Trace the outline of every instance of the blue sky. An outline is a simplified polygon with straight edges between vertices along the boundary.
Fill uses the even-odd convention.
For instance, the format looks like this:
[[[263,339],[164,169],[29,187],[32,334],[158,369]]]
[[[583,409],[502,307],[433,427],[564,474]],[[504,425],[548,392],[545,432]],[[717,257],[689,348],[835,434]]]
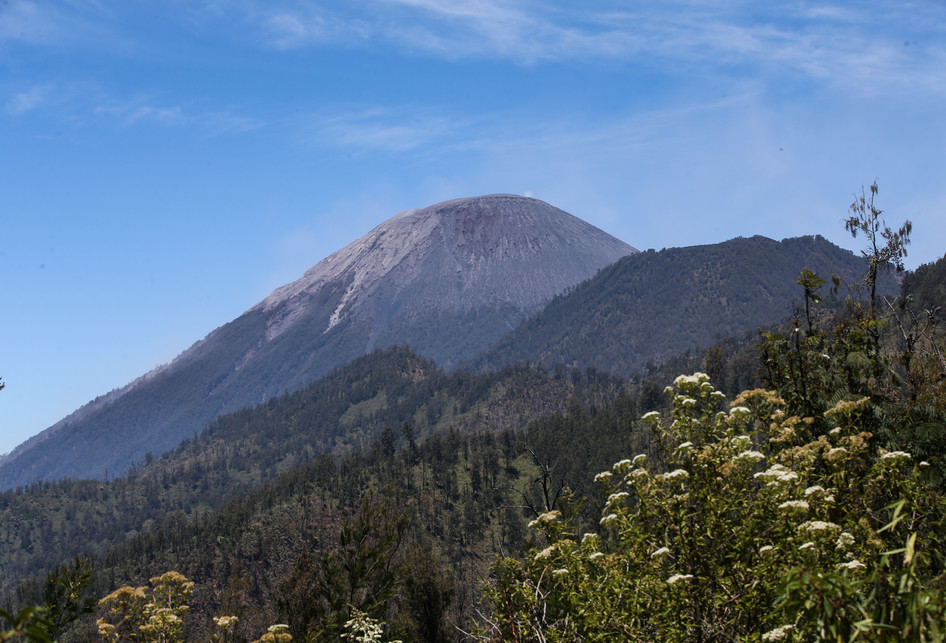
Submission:
[[[776,238],[818,233],[851,250],[861,247],[845,233],[841,222],[855,193],[876,179],[889,224],[915,223],[908,268],[946,254],[946,4],[938,0],[816,3],[743,1],[383,0],[0,0],[0,258],[3,310],[0,323],[0,454],[83,404],[172,358],[329,254],[402,210],[461,196],[500,192],[532,195],[564,209],[641,249],[701,244],[757,234]]]

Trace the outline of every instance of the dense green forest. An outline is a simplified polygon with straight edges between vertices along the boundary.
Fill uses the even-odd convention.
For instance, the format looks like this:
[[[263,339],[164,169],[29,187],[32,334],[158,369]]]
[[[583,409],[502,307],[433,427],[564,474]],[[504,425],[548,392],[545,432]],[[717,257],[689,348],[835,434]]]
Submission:
[[[794,319],[755,334],[721,341],[704,351],[685,353],[623,381],[596,369],[535,368],[525,363],[493,373],[444,372],[404,347],[377,351],[296,392],[221,418],[170,453],[140,462],[129,475],[106,481],[41,482],[0,495],[2,605],[13,629],[39,640],[52,629],[60,640],[338,640],[343,634],[355,640],[447,641],[452,640],[887,640],[936,641],[946,635],[944,551],[946,528],[946,361],[938,308],[944,301],[946,258],[904,276],[901,297],[869,299],[855,281],[845,306],[827,305],[828,281],[807,270],[797,277]]]
[[[411,430],[397,441],[402,445],[448,428],[464,433],[485,428],[495,431],[525,426],[529,420],[544,413],[567,410],[569,404],[605,404],[621,392],[620,381],[595,372],[550,375],[521,366],[490,374],[446,373],[404,347],[369,354],[304,389],[269,401],[261,406],[221,417],[192,439],[160,458],[148,457],[128,475],[110,481],[74,480],[42,482],[0,494],[0,571],[0,590],[7,592],[18,579],[80,553],[100,553],[111,545],[152,529],[156,521],[177,511],[190,518],[214,509],[281,473],[317,459],[320,455],[367,451],[388,427],[411,426]]]

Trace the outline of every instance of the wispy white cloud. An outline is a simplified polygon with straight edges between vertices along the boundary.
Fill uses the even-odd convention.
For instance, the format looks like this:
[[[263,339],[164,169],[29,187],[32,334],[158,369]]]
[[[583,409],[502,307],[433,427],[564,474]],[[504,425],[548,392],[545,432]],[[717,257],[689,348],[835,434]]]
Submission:
[[[4,0],[0,5],[0,45],[17,43],[34,46],[62,48],[82,43],[100,46],[125,42],[125,38],[110,23],[112,16],[110,9],[93,0],[71,0],[56,3],[47,1],[39,2],[32,0]]]
[[[544,0],[352,0],[343,4],[321,3],[316,7],[289,2],[252,5],[251,19],[262,26],[267,43],[281,50],[331,44],[377,47],[392,45],[406,52],[418,52],[448,59],[476,58],[502,59],[526,65],[567,60],[620,61],[666,71],[725,73],[735,65],[745,73],[792,72],[849,90],[882,85],[915,87],[940,94],[946,91],[946,46],[942,45],[942,30],[946,22],[946,5],[929,2],[877,4],[870,7],[810,4],[766,5],[738,0],[711,4],[681,0],[641,4],[628,11],[626,3],[601,3],[591,6]],[[904,47],[912,38],[920,41],[912,47]]]
[[[114,120],[125,126],[131,126],[141,122],[151,122],[166,126],[182,126],[189,121],[180,107],[157,107],[149,105],[110,102],[95,108],[95,114],[104,118]]]
[[[189,111],[181,106],[163,106],[150,104],[142,100],[134,101],[106,101],[93,108],[92,113],[101,119],[105,119],[121,127],[127,128],[143,125],[155,125],[168,128],[189,128],[196,129],[208,135],[236,134],[258,129],[264,126],[264,122],[257,119],[223,111]]]
[[[39,84],[31,87],[23,91],[16,94],[6,103],[5,107],[8,114],[15,116],[27,113],[45,104],[54,87],[50,84]]]
[[[469,124],[424,107],[363,106],[338,109],[328,112],[310,115],[302,124],[303,138],[311,144],[321,146],[337,146],[363,151],[406,152],[427,149],[431,146],[444,147],[444,142],[463,135]]]

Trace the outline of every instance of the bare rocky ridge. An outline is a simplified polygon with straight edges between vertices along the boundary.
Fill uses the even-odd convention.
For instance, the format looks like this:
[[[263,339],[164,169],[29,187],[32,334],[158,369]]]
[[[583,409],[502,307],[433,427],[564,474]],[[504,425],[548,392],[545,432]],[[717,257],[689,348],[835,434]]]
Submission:
[[[477,354],[561,292],[593,276],[601,268],[637,250],[572,215],[535,199],[511,195],[491,195],[448,201],[422,209],[403,212],[315,265],[300,279],[277,290],[235,320],[220,327],[169,363],[94,401],[16,449],[0,462],[0,490],[44,478],[116,476],[149,453],[160,454],[192,435],[219,414],[250,406],[304,385],[376,347],[404,344],[448,367]]]

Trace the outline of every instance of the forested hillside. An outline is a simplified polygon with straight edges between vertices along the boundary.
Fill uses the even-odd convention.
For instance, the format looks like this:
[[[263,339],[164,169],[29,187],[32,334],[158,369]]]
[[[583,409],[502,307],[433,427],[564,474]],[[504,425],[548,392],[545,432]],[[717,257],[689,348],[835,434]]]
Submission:
[[[99,554],[112,544],[151,530],[156,520],[175,512],[190,518],[207,512],[277,476],[281,472],[310,463],[323,455],[367,452],[382,437],[387,449],[418,441],[431,434],[450,430],[458,432],[517,430],[546,413],[565,411],[570,404],[606,404],[619,394],[620,382],[602,374],[555,376],[516,366],[493,374],[446,373],[408,349],[394,348],[369,354],[304,389],[269,401],[261,406],[224,416],[175,450],[159,458],[149,456],[128,475],[107,482],[86,480],[46,481],[0,495],[0,592],[9,591],[16,580],[82,553]]]
[[[487,368],[526,359],[545,364],[590,365],[624,376],[637,372],[650,361],[659,363],[688,350],[703,350],[720,339],[739,335],[790,317],[803,299],[795,281],[805,267],[829,280],[834,273],[852,287],[860,283],[867,261],[819,237],[802,237],[775,241],[759,236],[750,238],[739,238],[719,244],[641,252],[616,262],[570,292],[554,298],[545,309],[512,331],[470,364],[476,368]],[[881,293],[897,294],[898,287],[892,273],[882,273],[878,283]]]
[[[525,524],[570,487],[580,492],[590,491],[585,468],[609,463],[615,443],[644,447],[645,439],[632,431],[641,409],[609,379],[576,373],[560,379],[521,368],[508,370],[503,377],[442,375],[438,396],[453,391],[456,425],[431,432],[406,422],[362,433],[363,445],[336,454],[305,454],[305,439],[289,449],[270,449],[275,444],[286,444],[302,395],[324,395],[346,405],[324,388],[294,394],[253,411],[222,418],[202,435],[163,459],[143,466],[127,479],[54,483],[4,495],[4,512],[33,537],[20,551],[60,551],[67,535],[77,539],[97,530],[121,544],[110,547],[101,541],[88,596],[103,596],[121,583],[145,583],[156,569],[175,569],[195,582],[189,638],[208,637],[213,616],[222,610],[240,617],[239,635],[248,639],[273,622],[288,622],[294,634],[303,635],[313,619],[338,634],[344,609],[317,604],[301,607],[314,584],[327,582],[324,555],[388,556],[389,574],[337,581],[359,585],[361,606],[383,598],[385,612],[407,640],[453,640],[455,624],[470,627],[492,557],[499,551],[520,552],[526,536]],[[367,357],[344,381],[352,385],[368,374],[384,370],[427,387],[421,375],[425,361],[402,349]],[[533,422],[501,411],[503,398],[514,408],[524,403],[523,390],[533,398],[529,404],[561,409]],[[415,398],[417,387],[385,389],[425,425]],[[39,578],[15,591],[18,602],[35,603],[45,599]],[[416,638],[423,617],[439,604],[435,622],[440,638]],[[375,550],[338,540],[345,528],[364,529]],[[491,414],[507,418],[485,434],[462,420],[479,412],[479,427]],[[394,599],[388,592],[395,585],[418,584],[418,595]],[[78,639],[92,628],[88,619],[75,626]],[[382,410],[376,400],[376,415],[405,418]],[[543,382],[553,398],[541,401]],[[43,533],[56,534],[56,542],[43,541]],[[39,517],[45,511],[53,513],[51,522]],[[90,542],[76,552],[90,553]]]
[[[42,483],[0,495],[5,609],[21,623],[58,631],[62,641],[141,637],[145,640],[333,640],[370,626],[374,640],[431,641],[472,640],[717,640],[934,640],[946,627],[942,597],[946,573],[940,556],[946,525],[946,378],[937,286],[946,259],[906,276],[901,297],[827,305],[820,295],[830,287],[814,273],[803,272],[792,281],[800,302],[794,318],[754,336],[720,341],[705,351],[685,353],[626,382],[592,369],[509,367],[496,373],[446,373],[404,347],[374,352],[304,389],[219,419],[173,452],[141,462],[130,475],[112,480]],[[672,369],[707,370],[729,393],[718,392],[706,373],[674,377]],[[28,605],[45,605],[41,612],[19,611]]]

